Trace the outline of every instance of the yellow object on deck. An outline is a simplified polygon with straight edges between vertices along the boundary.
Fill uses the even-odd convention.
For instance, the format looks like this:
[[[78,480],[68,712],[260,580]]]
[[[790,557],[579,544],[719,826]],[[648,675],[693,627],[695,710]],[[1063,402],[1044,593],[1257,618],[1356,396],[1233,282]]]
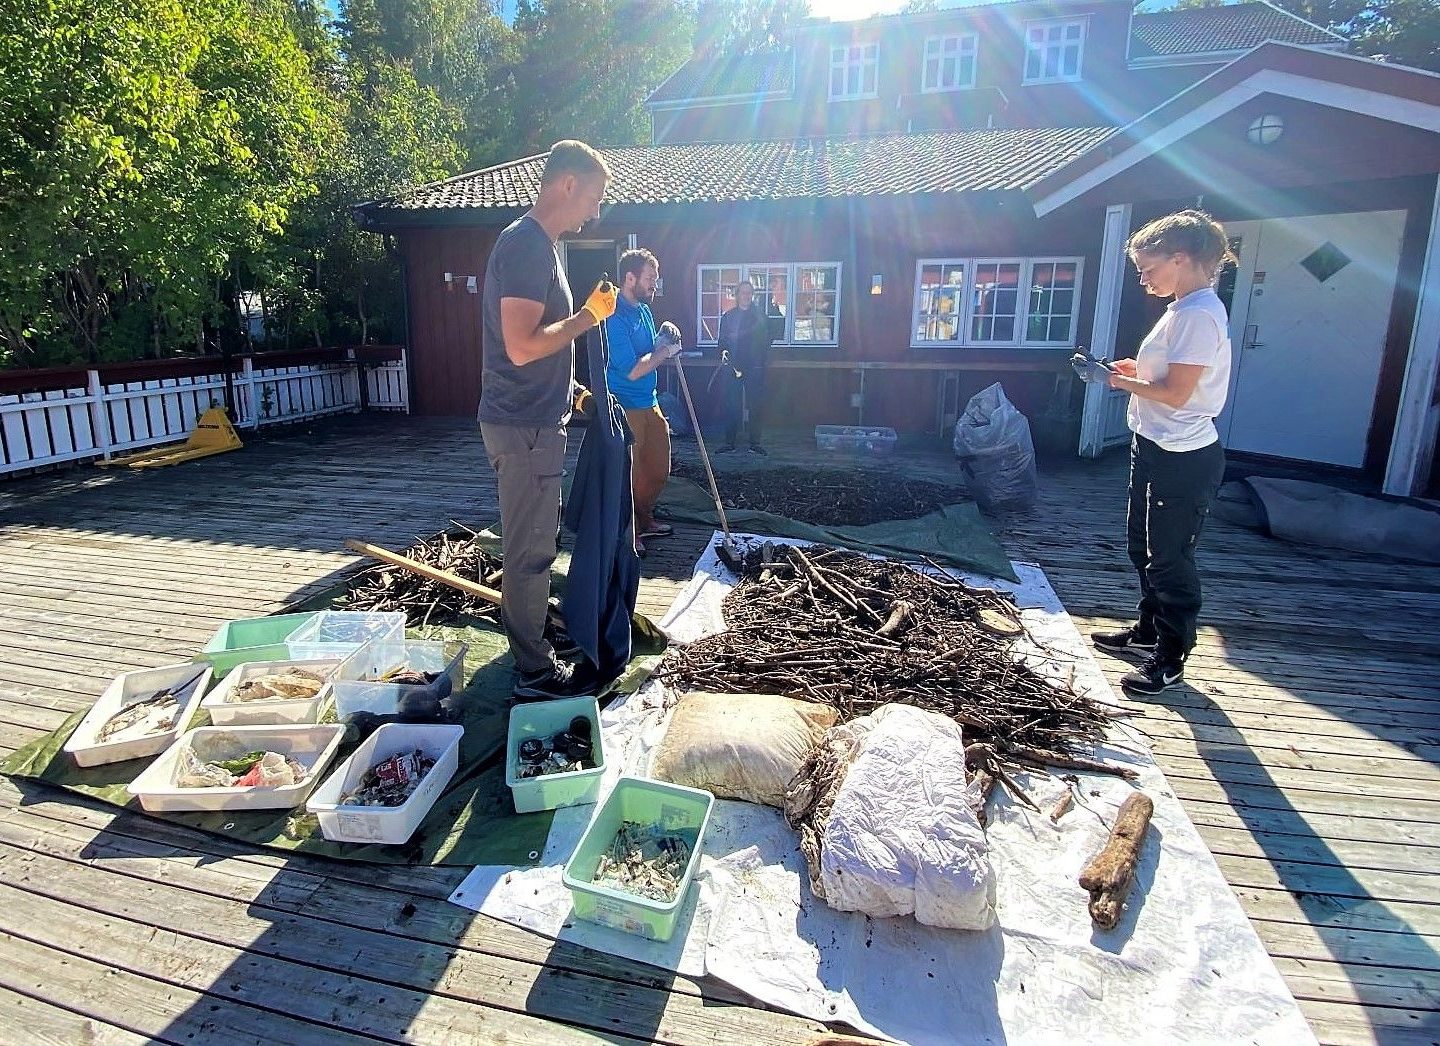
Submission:
[[[103,466],[128,466],[132,468],[157,468],[192,460],[241,448],[243,445],[223,407],[211,407],[200,416],[194,429],[184,443],[142,451],[96,462]]]

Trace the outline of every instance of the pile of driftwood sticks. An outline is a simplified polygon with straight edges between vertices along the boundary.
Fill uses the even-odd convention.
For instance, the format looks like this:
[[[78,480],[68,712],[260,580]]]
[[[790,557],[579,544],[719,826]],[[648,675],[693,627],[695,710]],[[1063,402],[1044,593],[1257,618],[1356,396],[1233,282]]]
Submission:
[[[804,469],[782,465],[741,471],[720,470],[715,474],[722,501],[728,509],[765,511],[808,523],[825,526],[865,525],[886,520],[917,518],[947,505],[970,500],[962,487],[906,478],[895,474],[862,470]],[[704,486],[708,482],[702,469],[684,462],[676,462],[673,473]]]
[[[498,619],[499,606],[479,596],[460,591],[444,583],[390,563],[382,563],[360,571],[349,581],[349,590],[341,609],[354,611],[406,612],[408,627],[423,627],[428,624],[448,624],[467,617]],[[498,553],[476,539],[476,533],[458,524],[454,528],[430,538],[423,538],[402,552],[405,557],[462,579],[493,588],[498,586],[501,575],[501,561]]]
[[[728,630],[672,651],[659,670],[667,682],[682,690],[779,693],[830,704],[846,719],[862,716],[886,703],[900,702],[943,713],[959,722],[976,747],[976,760],[1102,771],[1127,776],[1129,772],[1080,754],[1103,737],[1112,712],[1019,658],[1014,645],[1023,632],[1016,607],[1004,593],[973,588],[942,574],[821,546],[806,548],[765,542],[750,545],[740,558],[741,580],[722,604]]]

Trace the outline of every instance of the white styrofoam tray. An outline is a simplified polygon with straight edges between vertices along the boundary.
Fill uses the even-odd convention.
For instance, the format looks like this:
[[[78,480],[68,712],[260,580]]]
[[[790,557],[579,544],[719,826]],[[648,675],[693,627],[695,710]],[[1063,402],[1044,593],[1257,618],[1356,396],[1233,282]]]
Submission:
[[[334,673],[340,663],[338,658],[253,662],[238,664],[201,703],[208,712],[215,726],[302,724],[312,724],[317,721],[319,710],[332,691]],[[252,678],[281,671],[288,668],[304,668],[326,676],[326,682],[314,697],[301,699],[271,699],[248,702],[233,702],[232,696],[236,688]]]
[[[319,778],[339,748],[345,729],[339,725],[255,726],[201,727],[183,735],[128,786],[129,793],[137,797],[146,811],[159,812],[272,809],[288,809],[302,804],[319,782]],[[256,786],[179,788],[175,783],[175,772],[181,750],[190,745],[204,759],[235,758],[255,750],[273,751],[294,758],[306,771],[305,779],[294,785],[271,788]]]
[[[316,790],[307,804],[308,811],[317,815],[323,837],[330,841],[360,843],[403,844],[411,837],[458,768],[459,750],[465,727],[459,725],[390,723],[381,726]],[[418,750],[437,761],[411,797],[399,807],[341,805],[341,796],[353,789],[372,766],[397,754]]]
[[[155,755],[170,746],[189,724],[212,678],[210,666],[187,662],[178,664],[123,673],[115,677],[65,743],[63,750],[71,755],[79,766],[90,767]],[[169,687],[198,676],[198,681],[180,712],[172,729],[143,737],[100,742],[95,739],[100,729],[114,714]]]

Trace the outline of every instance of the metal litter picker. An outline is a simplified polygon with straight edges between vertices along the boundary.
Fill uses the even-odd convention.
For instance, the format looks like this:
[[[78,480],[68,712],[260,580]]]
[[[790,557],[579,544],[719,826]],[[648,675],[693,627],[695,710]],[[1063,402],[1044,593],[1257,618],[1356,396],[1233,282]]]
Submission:
[[[676,354],[674,361],[681,388],[713,499],[721,525],[723,538],[717,553],[722,562],[730,569],[738,573],[740,566],[740,552],[730,533],[728,521],[710,461],[681,358]]]

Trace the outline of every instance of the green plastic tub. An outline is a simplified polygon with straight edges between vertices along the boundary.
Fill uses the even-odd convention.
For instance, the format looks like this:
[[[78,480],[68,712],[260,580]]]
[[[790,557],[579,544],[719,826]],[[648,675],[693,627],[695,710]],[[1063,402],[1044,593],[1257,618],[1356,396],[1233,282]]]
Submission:
[[[577,697],[517,704],[510,710],[506,754],[506,781],[511,790],[516,812],[526,813],[595,803],[606,766],[604,740],[600,728],[598,702],[594,697]],[[585,716],[590,720],[595,768],[523,779],[518,776],[520,743],[528,737],[549,737],[566,729],[576,716]]]
[[[668,941],[675,931],[678,917],[692,883],[715,798],[706,791],[636,777],[622,776],[604,803],[598,807],[561,878],[571,893],[575,916],[656,941]],[[596,885],[592,880],[602,854],[607,849],[625,820],[645,824],[660,823],[668,830],[693,839],[690,858],[673,901],[666,903]]]
[[[216,682],[240,663],[288,660],[290,656],[286,640],[289,635],[317,616],[311,612],[232,620],[222,625],[193,660],[211,663]]]

